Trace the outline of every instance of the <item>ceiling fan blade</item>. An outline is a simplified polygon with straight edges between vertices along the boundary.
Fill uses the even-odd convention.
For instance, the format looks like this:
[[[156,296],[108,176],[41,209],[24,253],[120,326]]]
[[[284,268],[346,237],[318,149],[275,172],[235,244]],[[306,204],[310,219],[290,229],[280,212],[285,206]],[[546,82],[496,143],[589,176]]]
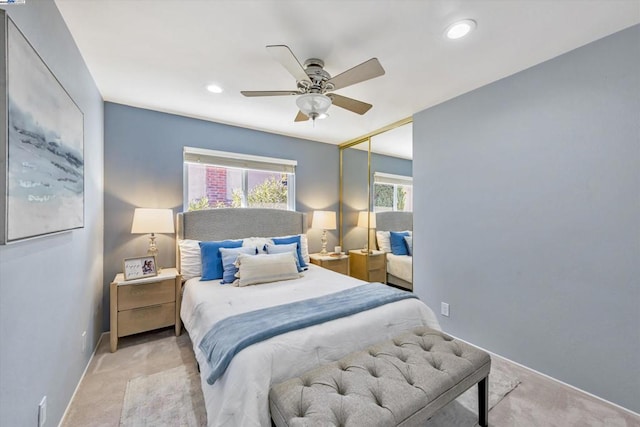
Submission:
[[[302,81],[304,80],[309,81],[309,77],[300,63],[287,45],[269,45],[266,47],[271,56],[283,65],[291,75],[293,75],[296,81]]]
[[[305,114],[301,112],[303,111],[299,111],[294,121],[296,122],[305,121],[309,120],[309,117],[305,115]]]
[[[332,83],[334,87],[333,90],[339,89],[358,83],[380,76],[385,74],[385,72],[377,58],[372,58],[334,77],[327,82]]]
[[[326,95],[332,100],[332,104],[342,108],[353,112],[362,115],[364,114],[372,108],[372,105],[367,103],[343,96],[337,94],[332,93]]]
[[[288,91],[241,91],[241,95],[242,94],[247,97],[273,96],[295,95],[299,95],[299,92],[290,90]]]

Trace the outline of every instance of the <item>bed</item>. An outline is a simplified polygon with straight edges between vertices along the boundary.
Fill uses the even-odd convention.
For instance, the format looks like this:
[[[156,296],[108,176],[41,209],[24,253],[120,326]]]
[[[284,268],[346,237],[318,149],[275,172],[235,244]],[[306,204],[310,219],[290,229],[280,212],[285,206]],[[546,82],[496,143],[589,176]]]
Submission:
[[[408,212],[391,211],[387,212],[376,212],[376,232],[378,249],[387,251],[387,283],[399,287],[413,291],[413,274],[412,261],[413,257],[408,255],[395,255],[381,247],[380,242],[380,233],[394,231],[413,231],[413,212]]]
[[[192,342],[195,355],[200,367],[202,386],[209,426],[233,425],[252,426],[271,426],[267,395],[271,385],[293,377],[319,365],[339,359],[349,353],[390,338],[405,330],[418,326],[440,329],[433,311],[417,299],[411,298],[394,302],[352,315],[284,333],[246,347],[235,355],[224,372],[211,385],[207,380],[213,371],[199,345],[211,327],[240,313],[252,313],[256,310],[328,295],[348,289],[364,289],[365,282],[310,264],[308,270],[295,279],[242,287],[219,284],[219,280],[201,281],[199,276],[190,278],[184,283],[181,310],[181,318]],[[229,239],[298,235],[306,233],[307,223],[306,213],[265,209],[214,209],[178,214],[178,268],[186,271],[185,259],[180,252],[182,244],[188,241],[217,241]]]

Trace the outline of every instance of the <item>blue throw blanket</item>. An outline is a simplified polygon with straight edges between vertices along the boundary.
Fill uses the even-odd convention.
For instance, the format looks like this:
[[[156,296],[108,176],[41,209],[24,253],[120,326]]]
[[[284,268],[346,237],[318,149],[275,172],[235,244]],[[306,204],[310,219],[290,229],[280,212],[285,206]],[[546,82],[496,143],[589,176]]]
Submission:
[[[212,371],[206,381],[212,385],[225,371],[234,356],[240,351],[250,345],[284,333],[344,317],[393,302],[409,298],[418,298],[415,294],[395,289],[379,283],[373,283],[347,289],[339,292],[315,298],[267,308],[231,316],[216,323],[200,342],[199,347],[205,354]]]

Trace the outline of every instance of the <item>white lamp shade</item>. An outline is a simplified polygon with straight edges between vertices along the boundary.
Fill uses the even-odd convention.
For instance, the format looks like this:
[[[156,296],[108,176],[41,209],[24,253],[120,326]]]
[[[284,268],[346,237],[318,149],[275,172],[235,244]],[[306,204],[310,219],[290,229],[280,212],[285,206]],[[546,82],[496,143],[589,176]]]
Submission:
[[[174,233],[174,226],[173,213],[171,209],[136,208],[134,212],[131,234],[163,233]]]
[[[332,211],[314,211],[312,221],[312,228],[317,228],[327,230],[336,230],[336,213]]]
[[[359,227],[368,228],[366,227],[372,228],[376,228],[376,214],[373,212],[361,211],[360,213],[359,211],[357,226]],[[366,214],[369,214],[369,221],[368,219],[368,215]]]

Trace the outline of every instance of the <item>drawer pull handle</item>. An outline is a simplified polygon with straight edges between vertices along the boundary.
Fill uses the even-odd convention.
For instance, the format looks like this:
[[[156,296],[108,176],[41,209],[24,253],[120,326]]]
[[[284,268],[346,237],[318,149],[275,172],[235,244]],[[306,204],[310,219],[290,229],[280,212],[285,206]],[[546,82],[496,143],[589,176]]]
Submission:
[[[149,309],[155,308],[162,307],[162,304],[155,304],[155,305],[140,307],[133,308],[132,311],[138,310]]]

